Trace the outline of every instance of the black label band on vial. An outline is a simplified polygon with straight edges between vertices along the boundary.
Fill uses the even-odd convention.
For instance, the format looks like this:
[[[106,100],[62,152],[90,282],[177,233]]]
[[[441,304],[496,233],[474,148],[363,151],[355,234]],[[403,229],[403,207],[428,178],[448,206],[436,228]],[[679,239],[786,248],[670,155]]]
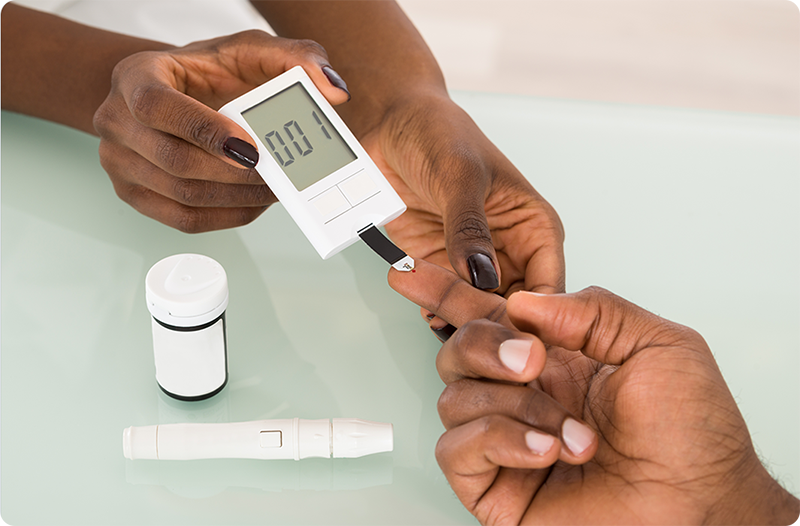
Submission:
[[[210,327],[226,316],[224,310],[221,315],[211,321],[208,322],[201,325],[187,327],[183,327],[171,325],[163,322],[157,318],[153,316],[153,319],[160,325],[168,329],[173,331],[184,332],[190,332],[199,331]]]
[[[190,402],[205,400],[214,396],[223,390],[227,384],[228,380],[227,342],[225,310],[221,315],[209,322],[198,326],[190,327],[179,327],[170,325],[162,322],[153,316],[153,318],[158,324],[170,330],[182,332],[190,332],[199,331],[211,327],[222,319],[223,342],[223,346],[225,370],[224,380],[220,386],[208,393],[192,396],[181,395],[173,393],[166,389],[159,383],[157,383],[162,392],[171,397],[180,401]]]

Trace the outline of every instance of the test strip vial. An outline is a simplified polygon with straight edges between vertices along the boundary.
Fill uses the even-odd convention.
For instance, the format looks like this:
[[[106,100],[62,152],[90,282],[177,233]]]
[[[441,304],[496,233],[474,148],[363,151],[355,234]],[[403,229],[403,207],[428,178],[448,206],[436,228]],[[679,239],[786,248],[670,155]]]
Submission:
[[[227,384],[227,355],[225,314],[229,299],[227,277],[223,267],[212,258],[197,254],[178,254],[163,259],[152,266],[145,278],[147,306],[152,317],[153,348],[157,382],[162,391],[171,397],[184,401],[196,401],[209,398],[220,392]]]

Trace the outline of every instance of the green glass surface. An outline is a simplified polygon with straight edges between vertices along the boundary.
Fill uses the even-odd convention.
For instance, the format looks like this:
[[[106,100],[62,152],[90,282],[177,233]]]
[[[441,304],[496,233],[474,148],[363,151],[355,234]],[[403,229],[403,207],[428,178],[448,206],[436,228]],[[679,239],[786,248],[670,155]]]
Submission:
[[[435,406],[443,386],[433,366],[439,345],[414,307],[386,285],[387,264],[360,243],[327,261],[321,260],[279,204],[245,228],[195,235],[182,234],[141,215],[118,198],[97,159],[98,139],[51,123],[3,112],[1,212],[2,296],[1,498],[3,519],[10,524],[476,524],[450,490],[434,459],[434,446],[443,430]],[[453,96],[556,209],[565,225],[568,291],[599,284],[661,315],[699,330],[709,343],[749,425],[756,447],[775,476],[797,495],[800,488],[800,330],[800,126],[797,119],[462,93]],[[161,395],[155,381],[149,316],[144,299],[144,276],[151,265],[166,256],[184,252],[204,253],[222,263],[229,277],[228,340],[229,384],[219,396],[201,403],[177,403]],[[283,461],[216,460],[183,462],[129,461],[122,457],[121,434],[126,426],[185,421],[218,422],[290,417],[321,418],[342,416],[394,423],[395,451],[358,459]]]

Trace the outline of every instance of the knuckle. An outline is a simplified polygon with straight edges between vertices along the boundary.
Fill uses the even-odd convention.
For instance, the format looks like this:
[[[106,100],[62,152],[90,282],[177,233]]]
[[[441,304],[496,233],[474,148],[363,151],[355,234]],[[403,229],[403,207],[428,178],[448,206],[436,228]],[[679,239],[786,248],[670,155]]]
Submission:
[[[180,207],[176,214],[172,223],[176,229],[182,232],[191,234],[203,232],[207,230],[205,216],[200,210],[188,207]]]
[[[249,224],[262,214],[266,209],[266,207],[261,208],[259,207],[247,207],[240,210],[239,214],[239,218],[235,226],[241,226]]]
[[[117,196],[124,202],[136,210],[141,211],[143,203],[150,197],[151,191],[145,187],[137,184],[128,183],[123,181],[116,181],[112,179],[112,185]]]
[[[113,178],[115,167],[114,158],[115,160],[114,151],[117,149],[107,140],[101,138],[98,148],[98,154],[101,167]]]
[[[119,199],[135,208],[135,203],[137,202],[136,195],[138,192],[135,190],[140,187],[119,181],[112,177],[112,185],[115,192]]]
[[[185,142],[170,136],[164,135],[156,142],[155,149],[155,157],[159,165],[166,171],[172,174],[179,175],[189,173],[192,163],[191,146]]]
[[[159,109],[159,102],[161,90],[160,86],[151,84],[137,85],[132,91],[130,96],[128,105],[131,113],[137,121],[147,124],[156,121],[161,117]]]
[[[191,179],[176,178],[172,188],[173,196],[178,202],[191,206],[199,206],[213,200],[214,194],[213,185],[207,185],[204,181]]]
[[[226,137],[223,137],[224,133],[209,118],[203,117],[198,118],[196,114],[190,114],[182,116],[180,120],[185,124],[180,127],[186,131],[186,135],[192,143],[199,145],[209,151],[222,151],[222,145]]]
[[[454,237],[469,240],[491,240],[491,233],[482,212],[481,211],[468,209],[459,212],[455,218],[456,229],[453,233]]]
[[[444,415],[448,414],[455,401],[458,397],[457,393],[458,391],[456,384],[450,384],[445,387],[437,402],[437,411],[444,421]]]
[[[436,444],[434,451],[435,457],[440,467],[444,468],[450,457],[451,448],[448,444],[448,435],[446,431],[444,434],[440,436]]]
[[[229,45],[234,47],[245,44],[251,44],[260,45],[267,41],[273,40],[275,37],[264,31],[259,29],[249,29],[247,30],[241,31],[230,36],[221,41],[221,46]]]
[[[465,380],[460,380],[446,386],[439,398],[437,402],[437,410],[445,427],[449,427],[449,423],[453,421],[453,416],[458,409],[464,402],[464,388]]]
[[[291,52],[293,55],[306,56],[320,56],[327,59],[327,53],[324,47],[315,41],[308,39],[300,39],[291,41]]]
[[[108,102],[104,102],[96,111],[93,116],[93,126],[95,130],[101,138],[110,136],[113,126],[118,120],[114,117],[115,112],[111,110]]]
[[[471,343],[477,339],[481,331],[480,326],[482,320],[471,320],[458,329],[448,341],[448,344],[453,348],[455,357],[458,362],[462,364],[468,364],[473,355],[471,351],[472,346]]]
[[[520,413],[523,417],[524,421],[530,424],[534,424],[540,421],[543,410],[542,406],[539,403],[538,390],[532,389],[524,397],[519,400]]]

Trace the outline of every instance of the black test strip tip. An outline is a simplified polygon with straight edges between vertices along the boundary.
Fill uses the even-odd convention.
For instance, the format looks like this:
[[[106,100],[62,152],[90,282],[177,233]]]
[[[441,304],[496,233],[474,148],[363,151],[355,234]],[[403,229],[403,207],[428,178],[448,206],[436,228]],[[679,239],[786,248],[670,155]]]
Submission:
[[[395,269],[401,271],[412,271],[415,265],[414,260],[392,242],[376,227],[372,223],[357,232],[360,238],[375,252],[391,265]]]

